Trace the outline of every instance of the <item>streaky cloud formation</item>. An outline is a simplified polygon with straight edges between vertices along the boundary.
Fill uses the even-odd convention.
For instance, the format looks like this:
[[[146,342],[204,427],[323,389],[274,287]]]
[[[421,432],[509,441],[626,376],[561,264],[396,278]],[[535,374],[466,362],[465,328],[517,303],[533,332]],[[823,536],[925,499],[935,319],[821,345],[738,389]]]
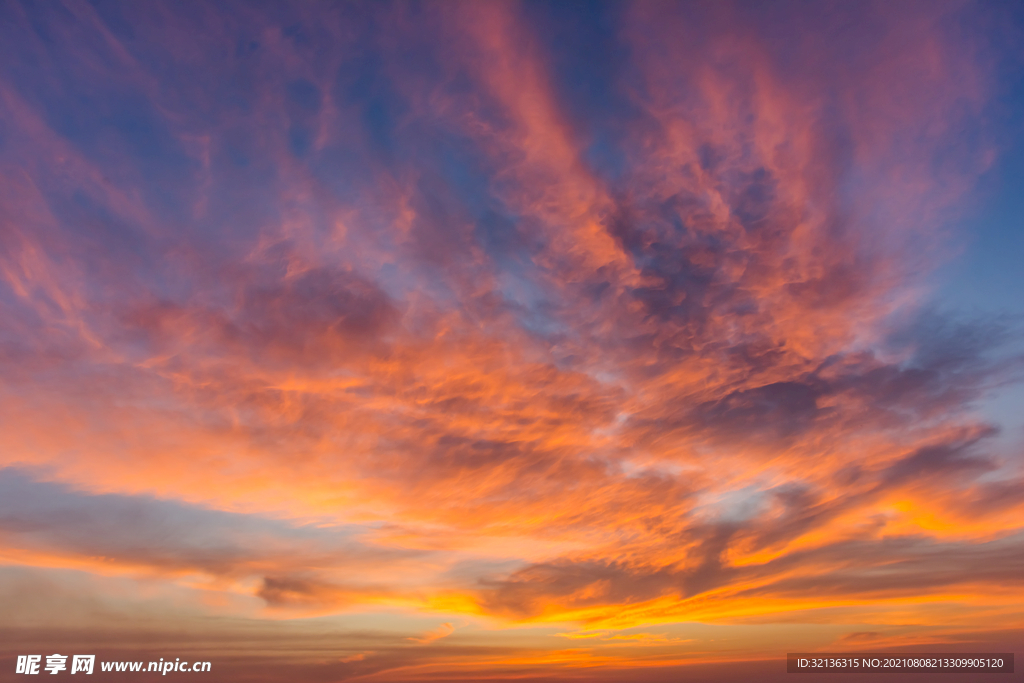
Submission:
[[[785,652],[900,648],[1011,651],[1024,629],[1024,476],[1019,425],[1001,424],[987,409],[1023,376],[1020,317],[954,310],[935,294],[934,273],[957,255],[962,226],[981,201],[980,185],[1013,147],[999,123],[1010,71],[1019,79],[1022,16],[1011,3],[661,3],[618,3],[10,3],[0,9],[0,579],[4,656],[87,647],[113,659],[179,656],[213,661],[221,680],[678,680],[681,670],[711,680],[770,679]]]

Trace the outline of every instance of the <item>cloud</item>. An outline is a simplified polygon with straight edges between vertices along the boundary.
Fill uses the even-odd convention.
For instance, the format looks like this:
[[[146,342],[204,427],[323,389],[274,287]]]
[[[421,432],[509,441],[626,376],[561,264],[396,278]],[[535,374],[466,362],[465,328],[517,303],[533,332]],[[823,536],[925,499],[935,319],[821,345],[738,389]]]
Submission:
[[[291,571],[334,564],[343,572],[384,562],[399,563],[417,553],[375,549],[359,542],[360,527],[327,527],[296,524],[257,515],[233,513],[149,497],[112,494],[93,495],[53,483],[36,481],[20,470],[0,469],[0,531],[7,554],[12,560],[44,565],[56,558],[101,573],[107,570],[173,576],[201,573],[213,579],[241,579],[287,567]],[[309,594],[304,584],[267,578],[259,594],[273,603],[275,594]]]
[[[985,414],[984,399],[1021,375],[1013,321],[971,318],[933,303],[929,278],[952,252],[948,224],[968,209],[999,134],[983,124],[999,91],[989,25],[1003,10],[951,3],[842,6],[596,4],[585,13],[559,4],[256,6],[232,2],[183,10],[172,3],[11,6],[0,26],[0,545],[9,562],[213,593],[207,614],[250,608],[268,619],[396,619],[401,625],[342,651],[324,651],[313,678],[447,676],[453,668],[537,671],[626,663],[625,636],[584,651],[553,644],[536,624],[572,622],[607,631],[677,623],[836,622],[821,647],[848,633],[889,633],[885,619],[928,629],[954,615],[963,631],[1017,624],[1020,601],[1004,594],[1020,572],[1020,471],[1012,456],[993,446],[1001,426]],[[643,662],[677,656],[650,641]],[[491,629],[523,639],[494,648]]]
[[[840,642],[845,643],[855,643],[875,641],[882,638],[883,634],[873,631],[864,631],[862,632],[854,632],[847,634],[840,639]]]
[[[419,644],[424,645],[446,637],[450,635],[454,632],[455,628],[451,623],[445,622],[436,629],[427,632],[419,637],[409,639]]]

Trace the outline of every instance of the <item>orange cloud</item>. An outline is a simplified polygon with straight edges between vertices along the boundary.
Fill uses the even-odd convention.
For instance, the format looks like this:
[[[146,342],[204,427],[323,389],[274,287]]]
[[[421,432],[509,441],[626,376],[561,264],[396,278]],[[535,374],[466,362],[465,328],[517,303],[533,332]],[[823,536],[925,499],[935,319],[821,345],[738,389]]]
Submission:
[[[992,446],[1001,432],[977,405],[1020,371],[1012,324],[932,311],[926,277],[949,253],[938,217],[962,210],[991,154],[987,142],[962,140],[992,97],[992,67],[969,39],[947,29],[956,7],[779,10],[634,2],[568,21],[557,7],[522,4],[204,9],[192,16],[170,7],[12,8],[0,80],[0,416],[0,558],[17,571],[74,573],[197,594],[195,619],[244,614],[263,637],[298,621],[325,635],[342,621],[359,642],[300,656],[325,680],[402,680],[531,672],[665,667],[774,653],[792,623],[829,627],[792,635],[809,646],[926,642],[1021,628],[1021,469]],[[729,647],[685,630],[693,623],[744,630]]]

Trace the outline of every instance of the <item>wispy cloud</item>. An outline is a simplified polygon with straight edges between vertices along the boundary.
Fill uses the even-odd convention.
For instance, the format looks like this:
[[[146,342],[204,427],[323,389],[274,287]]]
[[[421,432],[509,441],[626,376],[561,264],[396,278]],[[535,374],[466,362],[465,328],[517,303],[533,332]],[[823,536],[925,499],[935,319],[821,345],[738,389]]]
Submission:
[[[1021,379],[1014,321],[967,317],[932,300],[928,277],[952,252],[948,232],[1000,147],[985,118],[998,94],[998,60],[984,40],[1003,10],[950,3],[842,6],[671,5],[638,1],[579,10],[553,3],[296,6],[133,4],[12,5],[0,11],[0,549],[5,564],[202,591],[205,615],[247,615],[268,628],[298,617],[363,618],[381,627],[354,648],[323,654],[325,681],[400,671],[411,680],[456,671],[540,671],[712,658],[710,640],[668,628],[691,621],[730,627],[820,621],[835,630],[792,637],[821,645],[935,637],[944,618],[961,634],[1019,626],[1021,463],[991,445],[1002,428],[977,407],[995,389]],[[744,635],[735,651],[762,652],[760,636]],[[896,611],[921,631],[893,633]]]

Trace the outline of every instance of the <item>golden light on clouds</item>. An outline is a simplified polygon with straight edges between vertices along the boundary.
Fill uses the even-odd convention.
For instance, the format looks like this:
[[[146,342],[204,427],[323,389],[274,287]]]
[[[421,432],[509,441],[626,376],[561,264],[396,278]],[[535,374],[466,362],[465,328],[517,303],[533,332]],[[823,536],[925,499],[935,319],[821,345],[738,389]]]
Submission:
[[[801,5],[461,3],[308,5],[79,3],[9,6],[0,13],[0,590],[6,655],[76,647],[210,659],[226,681],[580,680],[674,680],[681,668],[726,681],[788,651],[938,646],[1005,650],[1024,633],[1024,486],[1019,435],[989,412],[997,395],[1019,381],[1022,359],[1012,318],[963,314],[940,305],[933,273],[956,254],[955,221],[977,203],[977,183],[1002,151],[988,120],[1001,95],[996,47],[981,47],[1004,9],[937,3],[815,7]]]

